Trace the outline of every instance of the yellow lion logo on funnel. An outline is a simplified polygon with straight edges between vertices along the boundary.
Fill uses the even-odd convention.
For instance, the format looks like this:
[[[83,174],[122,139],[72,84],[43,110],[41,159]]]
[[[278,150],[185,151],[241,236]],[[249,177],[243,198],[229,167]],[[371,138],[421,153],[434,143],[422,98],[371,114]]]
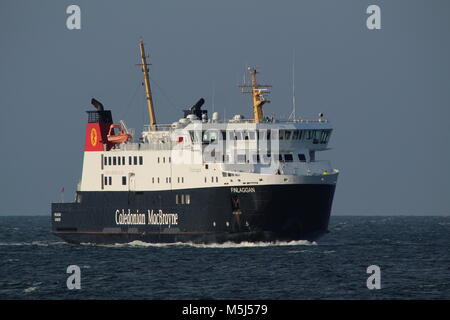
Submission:
[[[96,129],[94,128],[92,128],[90,134],[90,138],[91,144],[92,146],[96,146],[97,142],[98,142],[98,138]]]

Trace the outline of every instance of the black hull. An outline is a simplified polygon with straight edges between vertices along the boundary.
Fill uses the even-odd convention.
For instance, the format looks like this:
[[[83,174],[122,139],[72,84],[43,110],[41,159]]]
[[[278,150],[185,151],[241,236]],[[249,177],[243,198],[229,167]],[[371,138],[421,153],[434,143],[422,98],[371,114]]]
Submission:
[[[327,232],[335,185],[319,184],[282,185],[203,188],[162,191],[128,192],[78,192],[77,197],[78,201],[74,203],[52,203],[52,232],[69,243],[92,243],[99,244],[126,243],[138,240],[143,242],[160,243],[185,242],[202,243],[221,243],[229,241],[237,242],[309,240],[314,241]],[[183,195],[189,195],[189,201]]]

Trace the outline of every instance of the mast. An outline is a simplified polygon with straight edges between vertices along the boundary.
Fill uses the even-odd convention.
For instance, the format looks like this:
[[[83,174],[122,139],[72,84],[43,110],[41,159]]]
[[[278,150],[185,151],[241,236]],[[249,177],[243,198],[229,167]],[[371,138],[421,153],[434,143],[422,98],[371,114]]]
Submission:
[[[271,85],[262,85],[257,83],[256,76],[257,72],[255,68],[248,68],[248,71],[251,77],[251,84],[243,84],[238,87],[245,88],[251,88],[251,91],[246,91],[242,90],[242,93],[251,93],[252,95],[253,108],[254,120],[255,123],[260,123],[263,118],[263,110],[262,106],[266,103],[270,103],[270,101],[265,98],[264,94],[271,92],[266,89],[271,87]]]
[[[140,43],[140,47],[141,61],[142,71],[144,74],[144,83],[146,91],[146,96],[149,116],[150,124],[149,122],[149,127],[151,131],[155,131],[156,129],[156,120],[153,105],[153,103],[151,91],[149,77],[149,70],[148,66],[149,64],[147,63],[146,58],[143,42],[141,38]]]

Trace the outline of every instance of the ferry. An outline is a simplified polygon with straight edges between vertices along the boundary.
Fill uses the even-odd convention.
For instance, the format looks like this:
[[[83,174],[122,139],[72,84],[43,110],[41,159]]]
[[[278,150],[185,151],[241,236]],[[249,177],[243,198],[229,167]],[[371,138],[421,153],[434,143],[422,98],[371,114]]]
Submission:
[[[257,80],[258,71],[254,68],[247,69],[250,82],[240,85],[242,91],[251,95],[252,120],[238,114],[226,120],[217,111],[209,115],[202,97],[190,108],[179,111],[182,116],[171,124],[157,124],[149,77],[149,67],[143,41],[140,39],[140,65],[143,75],[149,122],[138,137],[123,121],[114,122],[111,111],[96,99],[90,100],[93,108],[87,111],[83,165],[81,179],[77,187],[74,202],[51,203],[52,233],[70,243],[110,244],[137,241],[156,243],[174,243],[178,242],[205,243],[316,240],[328,232],[328,226],[339,171],[332,166],[329,160],[319,160],[318,153],[327,150],[333,127],[321,113],[315,120],[297,119],[278,119],[264,114],[263,106],[267,105],[271,86],[259,84]]]

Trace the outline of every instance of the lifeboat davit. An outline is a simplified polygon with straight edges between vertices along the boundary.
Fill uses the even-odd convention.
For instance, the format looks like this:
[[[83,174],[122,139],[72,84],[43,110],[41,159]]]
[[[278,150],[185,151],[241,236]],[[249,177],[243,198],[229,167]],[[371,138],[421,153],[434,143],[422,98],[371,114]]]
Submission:
[[[109,130],[107,137],[107,140],[111,143],[116,144],[120,144],[126,142],[132,138],[132,136],[124,130],[122,126],[118,124],[111,124]],[[115,128],[119,129],[119,133],[116,135],[114,131]]]

